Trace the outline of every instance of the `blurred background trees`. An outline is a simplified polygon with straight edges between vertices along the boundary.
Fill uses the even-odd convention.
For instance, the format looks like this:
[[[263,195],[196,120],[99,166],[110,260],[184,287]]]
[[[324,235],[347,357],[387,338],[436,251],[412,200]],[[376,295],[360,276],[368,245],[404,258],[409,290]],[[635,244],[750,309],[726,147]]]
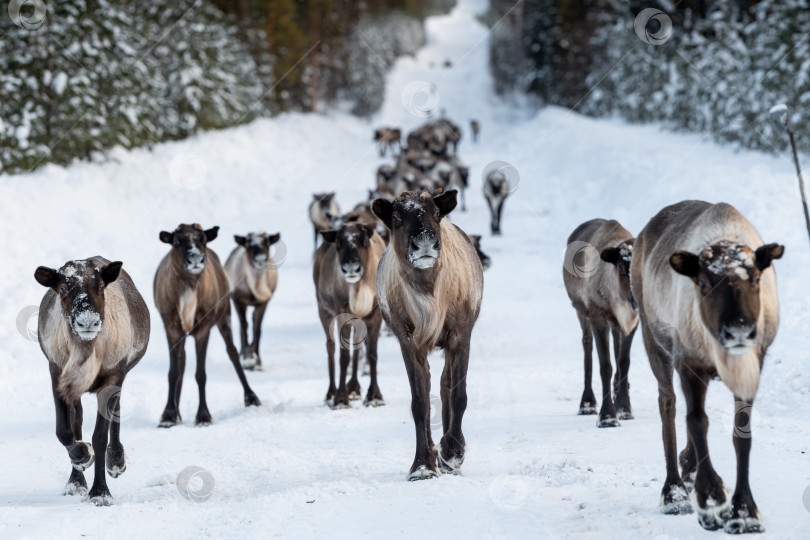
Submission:
[[[810,128],[798,116],[810,103],[810,0],[644,0],[525,0],[517,4],[511,0],[490,0],[490,12],[485,19],[493,29],[491,56],[497,91],[503,94],[526,92],[540,103],[564,106],[585,114],[597,116],[617,115],[631,122],[658,122],[671,129],[700,132],[720,141],[771,151],[784,145],[782,137],[773,137],[767,121],[767,110],[776,103],[787,103],[794,112],[798,144],[806,150],[810,147]],[[671,36],[658,46],[646,43],[635,34],[634,19],[643,9],[653,7],[665,13],[672,23]],[[654,33],[661,27],[651,20],[646,29]]]
[[[74,159],[91,159],[116,146],[130,148],[186,137],[200,130],[225,128],[284,111],[314,111],[344,101],[355,114],[367,116],[381,106],[385,74],[397,56],[414,53],[424,41],[423,19],[431,14],[449,10],[453,0],[160,0],[74,0],[70,1],[18,0],[17,18],[0,12],[0,173],[28,171],[46,163],[66,164]]]
[[[455,0],[73,0],[68,1],[10,0],[9,14],[19,7],[16,18],[0,12],[0,173],[27,171],[47,163],[65,164],[74,159],[91,159],[116,146],[131,148],[189,136],[197,131],[223,128],[286,111],[317,111],[336,106],[361,116],[372,115],[382,104],[386,73],[398,56],[415,53],[425,40],[423,18],[450,10]],[[713,139],[771,151],[785,143],[771,134],[765,115],[770,106],[781,101],[791,106],[799,147],[809,149],[810,131],[798,115],[810,104],[810,0],[490,0],[490,10],[482,19],[491,26],[490,55],[495,91],[533,97],[536,105],[554,104],[595,116],[615,115],[632,122],[658,122],[671,129],[708,133]],[[633,21],[644,8],[659,8],[672,22],[671,36],[658,46],[638,38]],[[657,32],[654,20],[647,29]]]

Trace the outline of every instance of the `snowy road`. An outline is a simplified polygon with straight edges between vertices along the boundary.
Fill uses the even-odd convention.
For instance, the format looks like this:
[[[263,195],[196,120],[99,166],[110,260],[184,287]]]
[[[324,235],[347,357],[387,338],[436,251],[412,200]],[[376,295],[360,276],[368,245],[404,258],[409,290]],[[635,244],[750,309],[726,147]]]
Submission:
[[[810,377],[806,270],[810,260],[790,159],[722,148],[697,135],[672,135],[657,129],[589,119],[552,107],[535,116],[493,98],[488,70],[487,32],[475,18],[488,2],[464,1],[448,16],[428,19],[428,43],[416,58],[400,58],[391,73],[383,111],[370,123],[345,115],[288,115],[145,150],[117,153],[109,163],[45,168],[29,176],[3,177],[0,186],[2,294],[0,298],[0,460],[0,538],[148,537],[411,538],[415,537],[638,538],[708,538],[694,516],[666,517],[656,510],[665,473],[656,390],[640,338],[635,343],[630,374],[635,419],[617,429],[597,430],[594,417],[576,417],[583,378],[579,326],[562,286],[561,265],[567,235],[581,222],[594,217],[615,218],[635,233],[663,206],[687,198],[730,202],[752,220],[766,241],[786,244],[786,257],[777,263],[784,322],[766,364],[753,418],[752,488],[770,538],[808,538],[810,510],[801,500],[810,483]],[[311,277],[311,229],[305,213],[312,192],[336,190],[344,210],[365,197],[379,161],[369,139],[378,123],[412,128],[424,121],[403,107],[403,90],[415,80],[437,85],[440,108],[465,128],[472,117],[482,121],[481,143],[463,139],[458,152],[472,167],[467,213],[455,212],[451,218],[470,234],[483,234],[482,249],[492,257],[481,315],[473,336],[464,432],[469,446],[462,476],[412,483],[404,481],[415,447],[407,380],[397,344],[388,336],[380,341],[380,386],[388,406],[334,411],[321,405],[328,384],[323,334],[318,319]],[[66,453],[55,437],[47,364],[36,343],[21,337],[14,320],[25,307],[38,305],[44,291],[33,279],[34,268],[98,254],[122,262],[152,307],[151,278],[165,250],[157,231],[192,221],[222,227],[212,247],[223,259],[233,247],[232,235],[258,229],[281,233],[287,253],[279,272],[279,288],[265,319],[262,355],[269,370],[247,375],[265,406],[244,410],[241,391],[219,337],[211,339],[208,358],[208,403],[216,424],[199,430],[190,423],[198,402],[192,368],[186,370],[181,410],[187,424],[166,431],[155,428],[166,400],[168,357],[164,331],[154,310],[150,349],[124,385],[122,439],[129,458],[127,473],[109,484],[117,505],[102,509],[61,494],[70,469]],[[733,397],[721,383],[713,383],[708,394],[709,442],[715,467],[731,488],[735,483],[735,462],[732,438]],[[502,238],[488,236],[488,212],[480,192],[480,171],[494,159],[512,163],[520,173],[519,189],[506,204]],[[215,483],[210,498],[200,504],[184,499],[169,481],[189,465],[205,468]],[[96,404],[85,396],[85,439],[91,431]],[[685,444],[683,405],[679,392],[678,446]],[[443,356],[431,356],[436,390]]]

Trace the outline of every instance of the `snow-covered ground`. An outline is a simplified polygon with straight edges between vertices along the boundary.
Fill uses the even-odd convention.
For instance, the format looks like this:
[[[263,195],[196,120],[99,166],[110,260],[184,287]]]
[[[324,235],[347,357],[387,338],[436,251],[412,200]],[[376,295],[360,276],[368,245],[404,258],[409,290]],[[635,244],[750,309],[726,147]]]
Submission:
[[[534,115],[497,101],[491,93],[486,29],[475,18],[488,4],[483,0],[462,0],[450,15],[428,19],[429,42],[416,58],[399,59],[391,73],[384,108],[371,124],[343,114],[288,115],[145,150],[117,153],[109,163],[45,168],[31,175],[0,178],[0,277],[0,427],[0,538],[157,537],[410,538],[414,537],[639,538],[708,538],[693,516],[667,517],[656,510],[665,473],[656,388],[640,338],[635,343],[630,374],[635,418],[616,429],[598,430],[593,417],[576,417],[582,382],[581,331],[562,285],[562,260],[567,236],[582,220],[612,216],[636,233],[663,206],[689,197],[733,203],[755,223],[765,239],[787,245],[785,258],[777,262],[784,321],[767,361],[753,417],[752,488],[771,538],[807,538],[810,513],[802,498],[810,483],[810,376],[806,356],[809,347],[806,272],[810,257],[790,159],[722,148],[697,135],[673,135],[654,127],[593,120],[553,107]],[[369,139],[378,123],[413,128],[423,121],[404,107],[412,81],[427,81],[438,88],[438,105],[415,97],[417,108],[437,106],[466,128],[471,117],[482,121],[482,140],[475,146],[467,135],[458,152],[472,165],[467,213],[455,212],[451,218],[470,234],[483,234],[482,248],[494,259],[486,279],[482,313],[473,335],[465,432],[469,448],[462,475],[414,483],[404,481],[415,450],[408,382],[397,344],[390,336],[380,342],[380,386],[388,406],[332,411],[321,403],[328,385],[324,336],[319,324],[311,276],[311,229],[305,212],[313,191],[336,190],[344,209],[364,198],[379,160]],[[281,233],[286,249],[278,290],[265,319],[262,354],[269,370],[247,376],[265,405],[248,411],[219,336],[210,341],[208,360],[208,394],[214,425],[197,429],[191,424],[198,401],[192,366],[186,370],[181,410],[187,424],[166,431],[156,428],[166,398],[168,357],[164,331],[154,310],[150,350],[124,383],[122,437],[129,459],[126,474],[108,482],[117,504],[103,509],[61,493],[71,466],[54,433],[54,414],[46,362],[36,343],[21,336],[16,323],[18,313],[39,303],[44,291],[33,279],[34,268],[98,254],[122,261],[151,307],[151,280],[165,249],[157,234],[182,222],[221,225],[220,237],[210,246],[224,258],[233,247],[232,235],[258,229]],[[708,398],[713,463],[731,490],[736,477],[731,424],[733,397],[721,383],[712,383]],[[488,235],[488,213],[480,190],[482,169],[496,159],[513,164],[520,174],[519,188],[506,204],[502,238]],[[170,481],[190,465],[205,469],[214,483],[207,502],[187,501]],[[93,397],[85,396],[85,439],[89,438],[96,412]],[[685,443],[682,399],[677,422],[680,447]],[[431,356],[436,390],[442,355]]]

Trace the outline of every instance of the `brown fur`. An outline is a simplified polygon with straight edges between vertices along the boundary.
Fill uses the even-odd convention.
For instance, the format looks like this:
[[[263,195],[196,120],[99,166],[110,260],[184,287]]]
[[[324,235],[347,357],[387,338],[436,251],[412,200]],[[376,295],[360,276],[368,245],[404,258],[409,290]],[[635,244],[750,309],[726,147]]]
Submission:
[[[391,243],[381,258],[377,278],[377,291],[384,319],[399,340],[412,391],[412,413],[416,427],[417,449],[408,479],[429,478],[438,474],[437,465],[445,472],[458,471],[464,459],[465,445],[461,424],[466,405],[466,381],[471,333],[480,311],[483,289],[483,268],[474,247],[466,234],[444,217],[455,208],[457,191],[451,191],[444,194],[404,193],[392,203],[379,199],[374,202],[373,211],[391,230]],[[442,378],[442,415],[444,434],[440,442],[440,453],[436,455],[428,422],[430,382],[427,356],[437,346],[445,349],[445,366]],[[423,262],[427,253],[434,253],[433,264]]]
[[[631,270],[633,292],[639,304],[644,339],[650,363],[659,385],[659,404],[662,421],[667,474],[662,494],[662,510],[668,513],[692,512],[692,507],[684,500],[686,489],[683,480],[694,481],[694,498],[700,523],[710,529],[723,527],[728,532],[756,532],[761,529],[759,514],[748,484],[748,466],[751,443],[750,430],[739,431],[739,426],[749,426],[751,408],[759,382],[759,374],[767,351],[775,337],[779,322],[779,308],[775,273],[770,261],[781,257],[784,248],[776,244],[765,245],[754,227],[732,205],[685,201],[666,208],[651,220],[637,239]],[[706,437],[709,423],[703,406],[709,380],[718,375],[734,394],[736,400],[734,442],[737,458],[737,487],[729,501],[720,478],[712,467]],[[676,456],[674,370],[678,371],[687,404],[687,445],[680,456],[681,474]],[[739,336],[747,335],[746,346],[722,329],[735,328],[737,324],[744,325]]]
[[[337,387],[334,378],[334,364],[335,342],[347,336],[333,336],[336,317],[349,314],[361,320],[366,332],[366,347],[371,379],[365,403],[374,406],[384,404],[377,382],[376,364],[377,358],[377,341],[381,324],[381,316],[378,306],[375,285],[379,260],[386,245],[371,225],[360,222],[348,222],[337,231],[331,231],[330,240],[323,243],[316,252],[313,267],[313,277],[321,322],[326,336],[330,383],[325,400],[335,407],[348,406],[351,394],[360,395],[357,373],[359,347],[352,349],[352,377],[348,384],[345,379],[349,361],[349,351],[345,346],[340,349],[340,374]],[[347,236],[360,240],[354,245],[363,271],[359,281],[353,284],[348,283],[341,273],[341,247]],[[348,328],[337,328],[338,332],[348,332]]]
[[[340,207],[334,199],[335,192],[327,193],[313,194],[313,200],[310,204],[308,211],[309,217],[314,229],[314,237],[315,247],[317,247],[320,232],[330,229],[330,219],[340,216]]]
[[[49,288],[40,305],[38,328],[39,344],[49,363],[56,414],[56,435],[67,450],[72,463],[71,473],[65,493],[82,493],[88,491],[83,471],[96,460],[94,481],[88,497],[97,505],[109,505],[112,499],[105,478],[105,470],[111,477],[117,477],[126,470],[124,450],[120,440],[120,406],[121,388],[126,375],[145,355],[150,335],[150,318],[147,306],[127,273],[120,269],[121,264],[97,256],[81,261],[69,261],[58,272],[41,266],[34,275],[39,283]],[[98,393],[98,414],[91,446],[82,441],[82,411],[81,395],[86,392]],[[80,338],[73,323],[90,313],[95,315],[97,333],[92,337]],[[88,326],[78,326],[80,332],[88,331]]]
[[[198,224],[190,225],[180,225],[173,233],[161,232],[161,240],[172,245],[174,241],[173,247],[160,263],[156,273],[153,286],[155,303],[163,321],[169,343],[170,363],[169,377],[170,381],[169,396],[161,421],[161,427],[169,427],[180,422],[179,399],[182,386],[182,375],[185,368],[185,339],[189,334],[195,338],[197,362],[196,377],[200,394],[200,399],[196,421],[200,425],[206,425],[212,422],[205,398],[205,361],[210,330],[216,324],[225,342],[226,350],[244,390],[245,405],[260,405],[260,401],[248,384],[234,345],[230,323],[230,281],[217,256],[205,243],[216,238],[218,227],[204,232]],[[194,242],[194,247],[204,254],[204,267],[198,275],[187,271],[184,260],[185,245],[177,245],[177,238]]]
[[[602,384],[602,407],[597,425],[601,427],[619,426],[618,419],[633,419],[630,402],[628,374],[630,365],[630,350],[638,319],[630,288],[629,261],[624,259],[632,254],[633,235],[614,220],[595,219],[582,224],[568,238],[563,274],[566,291],[577,313],[583,333],[582,341],[584,350],[585,383],[578,414],[596,414],[596,401],[591,385],[593,340],[596,340]],[[616,369],[616,375],[612,385],[617,393],[614,397],[611,387],[612,370],[609,344],[610,334],[613,334]]]

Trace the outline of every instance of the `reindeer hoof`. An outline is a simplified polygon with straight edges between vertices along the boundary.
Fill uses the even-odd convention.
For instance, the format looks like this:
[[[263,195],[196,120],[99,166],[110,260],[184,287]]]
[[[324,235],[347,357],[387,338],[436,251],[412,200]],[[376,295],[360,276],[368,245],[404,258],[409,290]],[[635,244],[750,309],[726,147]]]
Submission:
[[[182,423],[182,420],[179,412],[173,411],[164,411],[159,424],[158,427],[163,428],[169,428]]]
[[[329,405],[332,410],[345,409],[350,409],[351,407],[352,406],[348,403],[342,402],[333,402],[329,404]]]
[[[78,495],[83,496],[87,495],[88,489],[86,482],[82,483],[76,480],[69,480],[65,487],[64,495],[69,496],[73,496]]]
[[[431,469],[424,465],[420,465],[417,469],[409,473],[408,477],[408,481],[414,481],[430,479],[437,478],[440,474],[439,472]]]
[[[376,407],[384,406],[386,405],[385,401],[381,398],[374,398],[370,399],[366,398],[364,402],[364,406],[369,407],[367,406]]]
[[[617,416],[619,420],[633,420],[634,416],[631,411],[627,410],[621,410],[617,411]]]
[[[125,463],[122,467],[114,466],[111,468],[107,467],[106,470],[108,474],[111,478],[117,478],[126,471],[126,465]]]
[[[595,415],[597,414],[597,410],[595,406],[581,406],[577,414],[580,415]]]
[[[608,417],[606,418],[600,418],[597,423],[597,428],[601,428],[620,427],[620,424],[617,418],[613,417]]]
[[[724,527],[724,531],[728,534],[759,533],[764,533],[765,531],[759,519],[755,517],[736,517],[725,522]]]
[[[261,406],[262,404],[258,397],[252,392],[245,395],[245,407],[252,406]]]
[[[84,446],[87,450],[87,455],[78,461],[72,461],[72,465],[75,470],[81,472],[87,469],[94,463],[95,459],[94,451],[92,445],[82,442],[78,442],[77,445]]]
[[[258,357],[256,354],[251,352],[240,356],[240,363],[244,369],[253,369],[257,363]]]
[[[108,446],[106,457],[105,467],[109,476],[113,478],[117,478],[126,471],[126,455],[123,450],[123,446],[118,450]]]
[[[256,364],[251,368],[249,368],[253,371],[261,372],[266,370],[260,359],[256,361]]]
[[[663,514],[672,515],[680,515],[691,514],[693,510],[690,500],[689,495],[684,487],[677,485],[672,485],[668,493],[662,495],[660,506],[660,510]]]
[[[464,458],[463,456],[446,459],[439,452],[437,460],[440,472],[444,474],[461,475],[460,467],[463,464]]]
[[[95,506],[110,506],[114,504],[114,500],[112,496],[108,493],[103,495],[90,496],[88,501],[92,502]]]
[[[717,530],[723,528],[726,522],[732,519],[732,514],[731,503],[727,491],[723,488],[726,493],[726,500],[719,504],[711,496],[707,499],[705,508],[698,505],[697,494],[694,490],[690,495],[692,504],[696,510],[699,523],[704,529],[711,530]]]

